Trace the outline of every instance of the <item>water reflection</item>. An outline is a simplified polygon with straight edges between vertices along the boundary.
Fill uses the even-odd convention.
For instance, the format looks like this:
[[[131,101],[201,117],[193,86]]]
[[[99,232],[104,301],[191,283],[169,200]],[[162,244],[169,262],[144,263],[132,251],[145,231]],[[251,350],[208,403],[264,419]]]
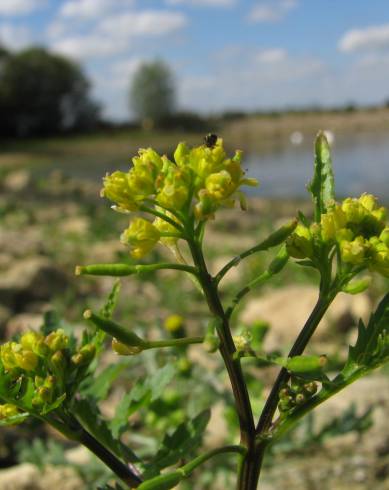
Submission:
[[[336,191],[338,198],[347,195],[354,196],[366,191],[376,194],[383,200],[389,201],[389,137],[369,133],[351,137],[337,137],[333,145],[333,162],[336,180]],[[305,185],[310,181],[312,174],[312,147],[305,144],[298,146],[289,143],[267,154],[246,153],[245,162],[251,176],[258,178],[262,184],[258,190],[250,190],[251,194],[258,194],[269,197],[306,197]]]

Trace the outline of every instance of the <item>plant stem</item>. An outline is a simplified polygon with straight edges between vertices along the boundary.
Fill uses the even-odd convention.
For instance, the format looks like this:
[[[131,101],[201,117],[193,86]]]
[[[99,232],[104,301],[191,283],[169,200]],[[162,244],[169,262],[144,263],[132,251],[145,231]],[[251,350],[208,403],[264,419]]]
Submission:
[[[218,284],[231,268],[237,266],[244,259],[258,252],[267,250],[285,241],[288,236],[292,233],[295,228],[297,224],[297,220],[295,219],[280,228],[273,233],[263,241],[255,246],[238,255],[231,260],[216,274],[215,279],[215,283]]]
[[[312,336],[322,318],[336,295],[336,291],[327,295],[320,294],[317,302],[312,312],[296,340],[292,348],[289,353],[288,358],[302,354],[308,342]],[[279,397],[279,392],[282,387],[288,380],[290,375],[287,369],[282,368],[274,384],[270,394],[267,400],[256,428],[256,434],[264,435],[270,428],[274,414],[277,408]]]
[[[132,471],[130,467],[124,464],[94,438],[90,433],[83,429],[78,439],[79,442],[85,446],[97,456],[101,460],[130,488],[136,488],[142,481],[140,477]]]
[[[165,347],[176,347],[187,346],[193,344],[198,344],[204,342],[204,337],[182,337],[184,338],[149,341],[145,341],[143,350]]]
[[[218,326],[218,334],[220,338],[220,351],[228,372],[235,400],[241,434],[241,443],[247,446],[248,443],[252,438],[255,428],[253,416],[247,388],[243,375],[239,359],[234,359],[234,354],[236,350],[232,337],[228,320],[218,294],[217,287],[214,282],[207,269],[201,248],[195,240],[188,241],[195,265],[198,267],[199,275],[199,280],[202,287],[210,310],[213,315],[221,320]]]
[[[115,475],[123,481],[129,488],[136,488],[142,481],[140,477],[128,466],[121,461],[88,432],[81,425],[77,420],[72,417],[71,423],[73,427],[69,427],[61,422],[51,417],[43,418],[41,419],[46,421],[66,437],[70,439],[78,442],[88,448],[92,452],[112,470]]]
[[[209,459],[217,455],[225,453],[238,453],[242,455],[246,455],[246,448],[242,446],[238,445],[232,445],[228,446],[225,446],[211,450],[207,452],[202,454],[185,465],[180,468],[187,477],[196,467],[197,467],[205,462]]]
[[[76,275],[91,275],[112,276],[117,277],[143,273],[152,272],[159,270],[166,269],[178,270],[190,273],[196,276],[197,271],[194,267],[185,264],[173,263],[142,264],[133,265],[121,263],[113,263],[109,264],[96,264],[84,266],[76,266]]]

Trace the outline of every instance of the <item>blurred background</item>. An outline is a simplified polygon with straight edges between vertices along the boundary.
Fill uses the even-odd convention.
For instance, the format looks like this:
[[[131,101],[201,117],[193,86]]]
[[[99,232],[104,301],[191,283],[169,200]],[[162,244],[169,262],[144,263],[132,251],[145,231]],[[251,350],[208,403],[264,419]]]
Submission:
[[[389,203],[389,6],[386,0],[328,2],[322,0],[19,0],[0,0],[0,333],[5,340],[28,328],[38,328],[44,315],[77,332],[82,326],[82,312],[86,306],[100,307],[112,286],[112,280],[74,279],[75,264],[131,260],[118,239],[128,219],[114,214],[98,195],[104,173],[128,168],[139,147],[152,147],[170,156],[179,140],[198,145],[209,131],[222,137],[228,150],[243,149],[247,174],[260,180],[260,187],[250,190],[250,210],[246,213],[228,209],[210,228],[207,238],[209,267],[216,272],[227,259],[249,247],[300,209],[309,214],[311,208],[305,186],[311,180],[314,135],[323,128],[333,149],[337,197],[356,196],[366,191]],[[382,371],[349,389],[270,456],[264,472],[264,489],[389,489],[389,434],[385,423],[389,414],[389,372]],[[218,401],[206,439],[208,447],[236,437],[236,422],[227,407],[230,393],[219,364],[195,349],[184,353],[165,353],[163,358],[147,358],[143,365],[131,360],[102,409],[109,419],[124,392],[132,387],[125,377],[144,376],[171,359],[177,364],[180,397],[173,382],[164,405],[144,406],[130,423],[152,427],[148,437],[128,440],[146,454],[157,448],[163,434],[184,419],[188,401],[193,413]],[[94,488],[111,477],[102,467],[43,427],[34,423],[29,429],[0,429],[0,481],[0,488],[15,490],[48,488],[60,482],[62,488]],[[292,264],[271,286],[264,288],[241,306],[236,330],[256,326],[265,349],[285,353],[315,301],[317,278]],[[117,315],[143,331],[152,324],[156,336],[173,334],[165,326],[172,313],[183,318],[181,334],[198,330],[208,318],[203,305],[187,280],[174,274],[151,274],[138,281],[124,281]],[[329,353],[334,370],[343,363],[359,317],[366,318],[389,282],[375,276],[369,291],[358,297],[341,296],[314,341],[312,353]],[[207,470],[182,489],[230,488],[233,467],[221,461],[217,471]],[[255,257],[225,278],[224,300],[266,266],[266,258]],[[250,370],[249,380],[257,414],[275,372]],[[50,453],[49,464],[42,474],[37,468]],[[117,359],[108,353],[105,366]],[[159,249],[154,260],[168,253]],[[205,378],[208,385],[198,392]]]

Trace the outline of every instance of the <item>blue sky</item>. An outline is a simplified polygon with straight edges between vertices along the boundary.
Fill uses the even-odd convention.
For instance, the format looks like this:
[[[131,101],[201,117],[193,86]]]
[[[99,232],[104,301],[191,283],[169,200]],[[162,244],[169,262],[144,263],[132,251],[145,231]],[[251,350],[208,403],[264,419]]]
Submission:
[[[124,119],[129,116],[128,89],[131,78],[142,61],[161,58],[167,61],[175,72],[179,106],[183,109],[194,109],[209,113],[225,110],[254,110],[318,104],[324,106],[355,102],[361,104],[380,103],[389,98],[389,0],[87,0],[0,0],[0,41],[14,51],[32,44],[38,44],[76,59],[83,65],[93,84],[93,94],[103,105],[105,115],[117,119]]]

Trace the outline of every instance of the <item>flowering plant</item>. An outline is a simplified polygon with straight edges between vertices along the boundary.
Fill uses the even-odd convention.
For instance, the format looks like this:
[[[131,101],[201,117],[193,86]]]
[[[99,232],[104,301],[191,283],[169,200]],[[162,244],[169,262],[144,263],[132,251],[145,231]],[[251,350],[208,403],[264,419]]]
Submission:
[[[19,424],[31,416],[49,423],[67,437],[85,445],[109,467],[126,488],[167,489],[176,487],[204,463],[219,454],[230,453],[237,457],[237,489],[256,490],[265,452],[296,425],[305,415],[353,382],[389,360],[389,294],[385,295],[365,326],[360,320],[356,344],[350,347],[347,362],[330,378],[325,372],[327,356],[304,355],[305,349],[323,316],[338,293],[358,294],[369,286],[370,278],[360,275],[365,272],[389,276],[389,229],[386,212],[372,195],[364,194],[358,198],[348,198],[339,203],[335,199],[330,149],[323,133],[316,138],[314,176],[309,187],[314,203],[313,219],[309,219],[301,213],[262,241],[229,261],[214,275],[210,274],[203,252],[206,224],[215,218],[220,208],[233,206],[237,200],[244,211],[247,205],[241,187],[258,183],[244,174],[241,151],[229,158],[221,140],[210,134],[203,145],[191,148],[180,142],[171,161],[151,149],[140,150],[128,172],[117,171],[105,177],[101,194],[113,202],[115,211],[130,215],[130,224],[120,237],[135,261],[147,256],[159,243],[169,249],[173,262],[142,263],[130,262],[78,266],[75,274],[120,277],[168,269],[188,274],[209,308],[208,327],[197,336],[176,335],[182,328],[182,318],[172,315],[165,325],[172,337],[154,340],[141,335],[111,319],[119,289],[117,282],[101,312],[86,310],[84,316],[95,328],[84,333],[81,340],[47,324],[41,332],[25,332],[18,340],[7,342],[0,349],[0,424],[5,425]],[[139,387],[139,393],[124,397],[113,421],[107,422],[101,415],[97,402],[106,396],[108,390],[95,373],[107,337],[111,339],[113,350],[120,356],[143,356],[144,351],[167,348],[179,350],[200,343],[210,356],[219,351],[229,377],[241,439],[232,444],[193,454],[199,446],[209,418],[209,412],[205,411],[181,424],[172,435],[166,434],[164,445],[153,459],[145,460],[128,448],[122,436],[140,398],[150,405],[163,395],[165,378],[172,379],[172,373],[163,368],[156,379]],[[267,354],[257,341],[255,331],[233,336],[232,328],[238,303],[259,284],[269,281],[285,267],[290,257],[303,267],[315,269],[321,277],[317,302],[286,358]],[[227,272],[248,257],[275,247],[280,247],[267,269],[259,273],[225,305],[220,295],[222,282]],[[260,366],[277,365],[280,370],[260,414],[254,413],[255,400],[250,399],[247,382],[242,367],[242,358],[251,358]],[[114,371],[110,369],[104,380],[110,381]]]

